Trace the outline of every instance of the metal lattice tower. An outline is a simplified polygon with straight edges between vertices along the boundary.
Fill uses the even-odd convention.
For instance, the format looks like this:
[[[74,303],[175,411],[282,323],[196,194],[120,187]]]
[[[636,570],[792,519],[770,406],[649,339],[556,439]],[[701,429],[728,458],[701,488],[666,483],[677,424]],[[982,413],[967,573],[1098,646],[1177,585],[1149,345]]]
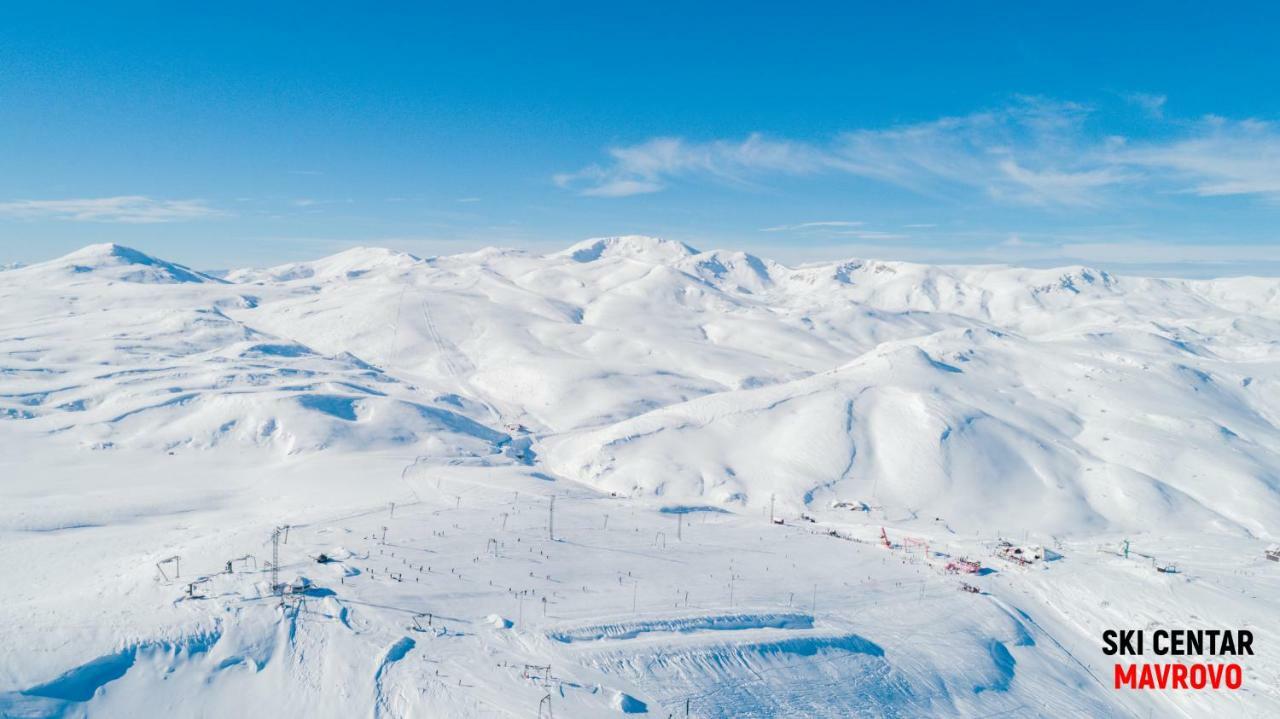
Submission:
[[[271,575],[271,590],[273,594],[281,597],[281,602],[283,602],[283,589],[279,582],[279,544],[284,527],[276,527],[272,535],[272,552]]]

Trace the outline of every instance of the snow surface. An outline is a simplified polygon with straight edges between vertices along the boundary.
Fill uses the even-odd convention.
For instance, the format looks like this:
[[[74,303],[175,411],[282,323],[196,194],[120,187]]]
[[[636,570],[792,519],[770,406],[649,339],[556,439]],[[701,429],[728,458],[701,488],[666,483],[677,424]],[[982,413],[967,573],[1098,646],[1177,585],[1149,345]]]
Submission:
[[[497,249],[431,259],[364,247],[312,262],[212,275],[112,244],[0,273],[0,535],[8,561],[0,596],[0,716],[227,716],[272,709],[291,716],[536,716],[542,700],[560,716],[678,715],[709,716],[1260,716],[1280,713],[1276,564],[1262,557],[1280,522],[1280,281],[1258,278],[1194,281],[1120,277],[1090,268],[945,267],[857,260],[790,268],[743,252],[705,251],[649,237],[591,239],[549,256]],[[1252,628],[1259,637],[1240,692],[1114,692],[1101,630],[1158,626]],[[280,581],[310,580],[280,606],[270,589],[271,530],[289,524]],[[1053,547],[1053,560],[1026,569],[993,556],[998,537]],[[990,567],[966,594],[943,568],[953,556],[977,557]],[[896,548],[878,546],[883,526]]]

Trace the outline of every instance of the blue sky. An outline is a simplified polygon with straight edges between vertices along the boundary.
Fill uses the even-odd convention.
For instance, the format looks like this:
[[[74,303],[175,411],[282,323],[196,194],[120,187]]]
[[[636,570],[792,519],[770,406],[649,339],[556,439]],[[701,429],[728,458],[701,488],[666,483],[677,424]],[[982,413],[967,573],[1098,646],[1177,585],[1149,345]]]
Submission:
[[[1171,274],[1280,274],[1280,53],[1273,38],[1280,11],[1276,4],[1136,3],[834,3],[775,8],[684,3],[513,5],[360,9],[349,3],[192,6],[47,2],[7,6],[0,34],[0,262],[35,262],[93,242],[119,242],[200,267],[215,268],[312,258],[355,245],[382,245],[430,255],[498,244],[550,251],[589,236],[643,232],[698,246],[742,248],[789,262],[859,256],[943,262],[1089,263],[1113,269]]]

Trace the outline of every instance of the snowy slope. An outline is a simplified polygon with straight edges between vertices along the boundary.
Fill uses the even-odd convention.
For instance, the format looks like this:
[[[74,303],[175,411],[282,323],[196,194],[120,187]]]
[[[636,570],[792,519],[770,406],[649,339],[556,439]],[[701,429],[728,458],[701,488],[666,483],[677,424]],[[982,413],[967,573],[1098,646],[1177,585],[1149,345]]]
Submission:
[[[23,268],[22,279],[29,283],[42,283],[46,286],[61,284],[72,286],[105,281],[148,284],[215,283],[222,281],[208,275],[194,271],[185,266],[157,259],[130,248],[114,244],[100,244],[89,246],[54,260]]]
[[[296,716],[532,716],[547,696],[558,716],[681,715],[687,703],[694,716],[1029,716],[1266,715],[1280,710],[1277,655],[1268,648],[1248,665],[1247,690],[1227,695],[1114,693],[1098,643],[1100,628],[1131,625],[1248,626],[1274,637],[1280,580],[1261,554],[1280,526],[1280,280],[1258,278],[1186,281],[1114,276],[1091,268],[945,267],[863,260],[790,267],[748,254],[641,237],[591,239],[547,256],[502,248],[428,259],[372,247],[273,268],[232,270],[220,278],[122,246],[102,245],[0,274],[0,538],[12,561],[0,597],[0,716],[237,715],[268,708]],[[1062,558],[1027,570],[991,556],[999,536],[1054,546]],[[312,580],[280,609],[269,588],[270,530],[292,525],[281,559],[284,581]],[[969,579],[982,593],[962,593],[943,567],[952,556],[979,556],[996,571]],[[1127,537],[1139,548],[1126,560],[1114,549]],[[181,555],[180,578],[161,560]],[[883,526],[894,548],[877,546]]]
[[[426,453],[480,457],[501,452],[518,424],[534,431],[547,468],[619,492],[757,508],[772,495],[794,507],[841,498],[872,502],[896,512],[954,516],[957,522],[1014,525],[1031,505],[1058,530],[1131,528],[1178,518],[1266,538],[1277,520],[1280,321],[1275,280],[1245,279],[1190,282],[1118,277],[1084,267],[1044,270],[854,261],[790,268],[740,252],[700,252],[681,243],[638,237],[589,240],[547,257],[500,249],[429,259],[364,247],[312,262],[229,273],[225,282],[117,245],[93,246],[56,260],[7,272],[0,289],[7,306],[4,350],[10,359],[0,410],[24,430],[68,438],[91,448],[144,445],[170,451],[232,443],[275,446],[286,452],[429,444]]]
[[[17,422],[16,431],[76,442],[86,448],[147,447],[168,451],[212,448],[225,443],[272,446],[286,453],[337,447],[352,449],[421,442],[439,453],[483,456],[497,452],[508,436],[467,416],[476,409],[460,398],[420,393],[348,352],[323,354],[294,341],[264,333],[230,317],[227,311],[256,304],[260,299],[236,286],[118,246],[93,246],[56,261],[12,271],[0,287],[0,300],[8,310],[0,320],[0,349],[6,356],[4,391],[0,394],[0,416]]]
[[[724,393],[664,408],[605,428],[546,441],[545,459],[556,472],[627,494],[655,494],[684,500],[701,495],[718,504],[761,504],[775,494],[797,511],[814,502],[865,501],[904,515],[943,516],[959,529],[995,524],[1011,529],[1037,527],[1049,531],[1136,529],[1169,523],[1265,536],[1278,524],[1280,437],[1271,421],[1280,411],[1274,376],[1254,377],[1255,369],[1214,362],[1211,374],[1194,368],[1186,358],[1121,357],[1086,342],[1055,342],[1048,347],[1005,332],[964,330],[940,333],[909,343],[889,343],[836,370],[767,388]]]
[[[957,521],[1015,524],[1030,502],[1059,528],[1117,529],[1178,517],[1266,537],[1277,516],[1276,360],[1280,358],[1280,318],[1272,301],[1277,283],[1250,279],[1192,282],[1117,277],[1092,269],[945,268],[864,260],[792,269],[741,252],[699,252],[680,243],[629,237],[587,241],[546,257],[495,250],[421,261],[362,250],[265,274],[292,278],[288,297],[231,313],[245,322],[331,353],[360,346],[369,360],[416,383],[474,398],[491,408],[490,416],[539,430],[549,468],[621,492],[658,493],[672,499],[758,506],[774,493],[796,507],[813,499],[862,499],[902,511],[957,515]],[[1218,504],[1205,499],[1223,486],[1231,490]]]

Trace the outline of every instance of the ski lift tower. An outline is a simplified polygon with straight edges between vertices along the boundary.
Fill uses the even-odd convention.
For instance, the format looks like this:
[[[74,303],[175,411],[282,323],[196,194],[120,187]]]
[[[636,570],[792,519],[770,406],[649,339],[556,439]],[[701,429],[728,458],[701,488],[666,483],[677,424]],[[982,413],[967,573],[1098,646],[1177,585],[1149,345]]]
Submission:
[[[273,595],[279,596],[281,604],[283,604],[283,586],[279,581],[279,546],[281,539],[288,530],[288,525],[284,526],[277,526],[272,534],[271,591]]]

